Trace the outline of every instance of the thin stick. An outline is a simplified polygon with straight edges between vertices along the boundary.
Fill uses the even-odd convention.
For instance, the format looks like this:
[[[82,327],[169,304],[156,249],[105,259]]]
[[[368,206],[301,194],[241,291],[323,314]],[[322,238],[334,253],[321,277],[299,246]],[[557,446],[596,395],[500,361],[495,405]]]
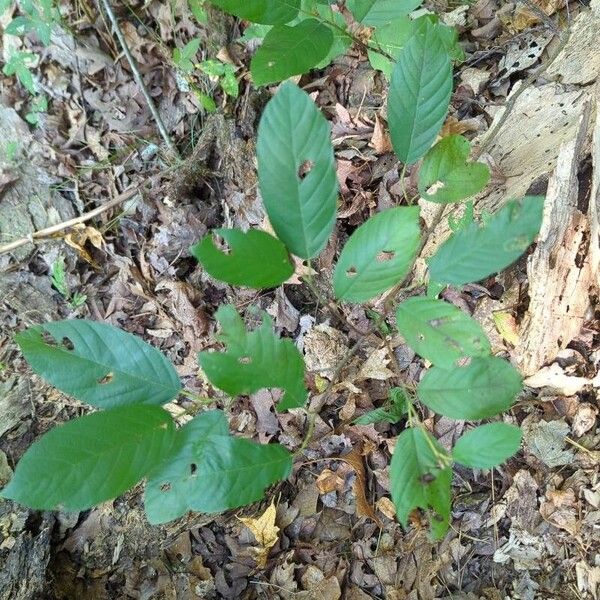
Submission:
[[[165,143],[171,152],[179,159],[179,153],[175,145],[171,139],[159,113],[145,85],[141,74],[133,57],[110,4],[110,0],[99,0],[107,15],[110,21],[116,36],[130,65],[135,81],[140,88],[161,135]]]
[[[36,240],[49,237],[64,230],[89,220],[133,197],[139,191],[135,188],[132,188],[103,205],[92,210],[80,216],[38,231],[26,237],[21,238],[0,247],[0,255],[10,252],[29,243],[35,243]]]

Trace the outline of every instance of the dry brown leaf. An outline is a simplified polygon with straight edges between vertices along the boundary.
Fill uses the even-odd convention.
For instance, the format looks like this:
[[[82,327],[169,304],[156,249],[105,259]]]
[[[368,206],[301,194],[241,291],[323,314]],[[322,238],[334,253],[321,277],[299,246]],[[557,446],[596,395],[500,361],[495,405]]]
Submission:
[[[356,381],[364,379],[386,380],[394,376],[394,373],[386,367],[390,361],[387,348],[383,347],[372,352],[370,355],[360,368]]]
[[[253,548],[254,558],[261,567],[265,566],[271,548],[277,543],[278,539],[279,527],[275,524],[276,514],[276,508],[273,501],[271,504],[260,517],[256,518],[248,517],[237,517],[251,532],[260,546]]]
[[[76,250],[80,257],[95,268],[99,268],[98,264],[91,255],[85,248],[86,243],[89,241],[92,245],[98,249],[102,249],[104,242],[102,235],[98,230],[91,226],[87,226],[83,224],[77,224],[71,228],[70,232],[63,237],[67,244]]]
[[[366,495],[366,474],[363,459],[360,448],[355,447],[350,453],[336,458],[349,464],[354,469],[356,477],[354,485],[354,490],[356,498],[357,514],[360,516],[365,516],[371,519],[381,528],[382,524],[371,505],[368,501]]]
[[[396,514],[396,510],[394,505],[392,501],[386,496],[381,496],[383,497],[379,498],[376,504],[376,508],[389,519],[395,519]]]
[[[393,148],[390,137],[383,126],[382,120],[377,116],[376,116],[373,134],[371,138],[370,144],[378,155],[386,154],[392,151]]]
[[[328,469],[324,469],[319,475],[316,480],[316,484],[321,494],[326,494],[335,491],[342,491],[344,484],[344,480],[336,473]]]

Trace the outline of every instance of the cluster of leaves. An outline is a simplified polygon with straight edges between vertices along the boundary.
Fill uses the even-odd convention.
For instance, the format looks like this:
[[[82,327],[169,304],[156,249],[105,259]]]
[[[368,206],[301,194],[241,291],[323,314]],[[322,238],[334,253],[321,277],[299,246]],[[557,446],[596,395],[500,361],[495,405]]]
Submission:
[[[31,328],[18,336],[17,341],[35,371],[65,392],[102,409],[51,431],[28,450],[3,494],[36,508],[80,509],[118,494],[147,477],[146,509],[152,523],[174,518],[188,510],[219,511],[259,499],[267,486],[290,473],[292,457],[280,444],[262,445],[230,436],[222,411],[203,412],[179,430],[160,406],[178,396],[181,386],[172,368],[158,352],[134,337],[104,325],[85,321],[66,321]],[[410,346],[432,365],[416,389],[416,397],[431,410],[453,419],[482,420],[509,409],[521,388],[521,378],[509,363],[491,355],[490,345],[479,325],[456,307],[436,298],[445,287],[479,281],[513,263],[533,241],[541,222],[543,198],[531,197],[508,202],[500,211],[475,221],[470,209],[429,261],[428,297],[408,299],[397,308],[396,325]],[[275,235],[258,230],[217,229],[191,249],[209,275],[226,283],[260,289],[278,286],[294,272],[291,255],[310,261],[326,246],[336,222],[338,186],[329,125],[310,97],[294,83],[283,83],[262,114],[257,141],[258,172],[261,195]],[[468,162],[470,143],[462,136],[449,136],[434,144],[446,117],[452,90],[452,63],[456,50],[453,38],[433,18],[412,20],[411,34],[393,58],[387,115],[394,150],[404,167],[421,161],[417,184],[424,199],[442,204],[464,200],[482,191],[490,177],[486,165]],[[441,537],[450,523],[452,462],[478,468],[491,468],[518,450],[520,431],[500,421],[476,427],[460,438],[451,453],[444,450],[419,422],[411,395],[400,389],[391,393],[389,405],[362,417],[364,422],[407,420],[408,428],[398,437],[390,469],[392,496],[402,524],[416,507],[432,513],[432,534]],[[223,306],[216,313],[226,351],[200,354],[199,363],[213,385],[234,397],[268,387],[284,390],[278,411],[305,405],[304,359],[290,340],[276,338],[266,314],[258,328],[249,332],[233,306]],[[410,205],[391,208],[374,215],[354,231],[342,249],[333,273],[333,294],[339,302],[364,303],[403,282],[423,245],[419,221],[419,207]],[[304,16],[307,6],[303,0],[211,0],[216,5],[241,18],[271,26],[253,60],[253,79],[266,83],[304,71],[332,51],[334,31],[320,20]],[[407,16],[395,0],[347,0],[346,5],[365,26]],[[318,11],[333,11],[328,3],[309,2]]]
[[[279,444],[264,445],[229,435],[226,415],[217,409],[202,412],[178,429],[170,414],[160,406],[179,396],[181,384],[173,367],[160,352],[139,338],[109,325],[85,320],[67,320],[32,327],[16,336],[16,341],[35,372],[62,391],[101,410],[84,416],[52,429],[31,446],[18,464],[14,476],[1,494],[36,509],[80,511],[121,494],[145,478],[145,508],[150,523],[161,523],[178,517],[188,511],[219,512],[259,500],[269,485],[288,476],[292,465],[292,454]],[[286,390],[277,410],[302,406],[308,396],[303,384],[304,364],[301,354],[289,340],[281,340],[272,333],[271,320],[265,313],[262,326],[253,331],[247,331],[241,318],[231,306],[224,306],[215,314],[222,327],[221,338],[228,348],[225,352],[204,352],[199,355],[200,364],[214,385],[234,395],[250,393],[263,387],[274,386]]]
[[[22,0],[19,4],[22,14],[12,19],[5,29],[5,34],[22,37],[31,32],[35,33],[42,44],[49,46],[51,39],[52,29],[60,20],[60,14],[54,4],[54,0]],[[8,76],[15,76],[32,97],[30,104],[29,111],[25,116],[26,120],[33,125],[37,124],[39,120],[39,114],[48,111],[48,98],[43,94],[39,94],[33,74],[32,69],[37,63],[39,59],[34,53],[28,51],[14,50],[3,67],[3,73]],[[0,2],[0,14],[4,13],[8,8],[11,2]]]

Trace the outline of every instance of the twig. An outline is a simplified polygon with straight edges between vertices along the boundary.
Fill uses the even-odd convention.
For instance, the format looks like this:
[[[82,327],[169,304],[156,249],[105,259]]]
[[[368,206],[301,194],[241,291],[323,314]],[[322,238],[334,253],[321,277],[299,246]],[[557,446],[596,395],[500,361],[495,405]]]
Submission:
[[[26,237],[21,238],[0,247],[0,255],[10,252],[29,243],[33,243],[37,240],[49,237],[64,230],[89,220],[114,207],[128,200],[138,193],[138,189],[132,188],[103,205],[92,210],[78,217],[72,219],[35,232]]]
[[[130,65],[134,78],[142,93],[156,123],[160,133],[165,143],[171,152],[178,158],[180,157],[179,153],[175,145],[171,139],[151,96],[144,83],[142,76],[132,55],[125,38],[110,4],[110,0],[99,0],[110,21],[116,36]]]

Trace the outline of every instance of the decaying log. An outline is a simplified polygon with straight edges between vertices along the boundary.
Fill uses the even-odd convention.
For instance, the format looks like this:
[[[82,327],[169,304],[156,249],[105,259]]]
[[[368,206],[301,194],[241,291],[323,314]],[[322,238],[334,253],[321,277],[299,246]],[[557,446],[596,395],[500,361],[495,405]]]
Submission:
[[[584,214],[578,207],[579,184],[578,175],[580,160],[587,136],[591,110],[588,102],[580,118],[576,135],[573,139],[561,145],[556,167],[549,181],[542,224],[536,248],[528,260],[528,272],[530,303],[522,325],[520,339],[515,354],[524,374],[531,375],[553,360],[557,355],[580,331],[589,305],[589,293],[592,273],[589,252],[590,231],[589,214]]]

